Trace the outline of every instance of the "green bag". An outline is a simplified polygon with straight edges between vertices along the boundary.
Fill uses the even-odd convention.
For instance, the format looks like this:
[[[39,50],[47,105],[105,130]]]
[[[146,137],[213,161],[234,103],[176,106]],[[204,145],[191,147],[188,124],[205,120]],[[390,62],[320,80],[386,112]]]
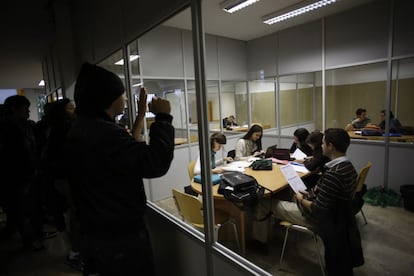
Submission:
[[[253,170],[272,170],[273,167],[272,160],[268,159],[257,159],[259,160],[255,160],[250,166]]]

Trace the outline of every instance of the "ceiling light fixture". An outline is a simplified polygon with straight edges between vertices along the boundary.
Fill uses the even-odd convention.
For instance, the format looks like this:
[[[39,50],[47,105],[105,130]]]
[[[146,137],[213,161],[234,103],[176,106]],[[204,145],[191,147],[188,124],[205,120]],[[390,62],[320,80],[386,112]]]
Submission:
[[[220,4],[220,8],[229,13],[233,13],[257,2],[260,0],[227,0],[221,3]]]
[[[43,79],[39,81],[38,86],[45,86],[45,83]]]
[[[272,14],[265,16],[262,19],[264,24],[265,23],[271,25],[275,23],[280,22],[299,15],[325,6],[336,2],[338,0],[324,0],[318,1],[312,0],[314,1],[308,1],[302,2],[297,5],[294,5],[282,10]]]
[[[140,83],[134,84],[133,83],[132,87],[136,87],[144,85],[143,84],[141,81]]]
[[[139,58],[141,56],[137,55],[130,55],[130,60],[131,62]],[[124,59],[120,59],[119,61],[115,62],[115,65],[124,65]]]

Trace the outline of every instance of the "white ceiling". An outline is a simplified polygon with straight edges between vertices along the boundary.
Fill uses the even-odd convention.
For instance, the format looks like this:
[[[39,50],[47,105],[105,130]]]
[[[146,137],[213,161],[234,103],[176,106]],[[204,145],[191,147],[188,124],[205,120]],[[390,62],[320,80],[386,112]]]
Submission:
[[[235,13],[230,14],[220,9],[220,4],[224,0],[205,0],[203,3],[203,19],[205,32],[211,34],[247,41],[273,33],[294,26],[298,25],[349,9],[356,6],[364,4],[374,0],[339,0],[335,3],[291,19],[270,26],[262,22],[262,17],[290,7],[301,2],[308,2],[301,0],[261,0],[250,6]],[[190,29],[191,23],[190,10],[188,9],[164,23],[166,25],[186,29]]]
[[[41,62],[46,52],[54,35],[53,19],[50,10],[49,0],[31,0],[15,1],[9,0],[0,10],[0,32],[1,36],[0,51],[0,89],[17,88],[37,88],[38,81],[42,78]],[[373,0],[340,0],[334,4],[298,17],[270,26],[262,23],[261,18],[268,14],[298,3],[302,0],[262,0],[251,6],[233,14],[228,14],[220,9],[221,0],[203,0],[203,16],[205,33],[247,41],[256,38],[284,29],[301,24],[366,3]],[[164,23],[167,25],[187,29],[191,28],[190,12],[188,8]]]

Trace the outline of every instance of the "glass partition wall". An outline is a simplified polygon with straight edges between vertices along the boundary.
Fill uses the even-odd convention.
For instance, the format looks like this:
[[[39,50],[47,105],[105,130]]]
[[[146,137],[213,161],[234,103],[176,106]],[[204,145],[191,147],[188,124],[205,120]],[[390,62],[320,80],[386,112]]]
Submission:
[[[223,129],[223,119],[231,115],[235,116],[238,125],[248,127],[255,123],[261,123],[265,130],[265,135],[290,137],[297,128],[304,127],[310,131],[333,127],[345,127],[355,116],[356,108],[365,108],[373,124],[380,124],[380,111],[388,107],[404,126],[414,126],[414,111],[410,104],[414,98],[414,58],[392,59],[392,79],[391,92],[387,91],[387,59],[361,62],[357,64],[332,66],[324,70],[316,69],[292,70],[279,75],[270,73],[266,78],[250,79],[246,77],[250,69],[245,63],[247,42],[210,35],[206,35],[206,104],[208,127],[208,135],[214,132],[224,132],[229,142],[219,155],[225,156],[227,151],[233,149],[234,143],[244,133],[229,129]],[[181,219],[171,193],[172,187],[182,190],[191,183],[187,175],[187,167],[190,162],[196,160],[199,153],[199,124],[197,100],[200,92],[196,90],[192,34],[191,29],[172,27],[168,22],[155,28],[127,45],[130,65],[130,98],[131,114],[136,114],[136,98],[142,85],[148,90],[149,99],[153,96],[166,98],[170,101],[174,118],[173,123],[176,130],[176,141],[175,160],[167,176],[158,180],[150,180],[157,185],[149,185],[148,199],[155,202],[168,212]],[[125,75],[124,52],[120,49],[99,64],[116,73],[125,81]],[[129,111],[126,105],[126,113],[117,119],[129,128],[132,120],[128,118]],[[283,69],[283,65],[274,64],[278,59],[269,59],[272,63],[265,66]],[[234,249],[226,240],[218,238],[219,243]],[[153,115],[148,113],[147,128],[152,123]],[[190,12],[186,10],[176,16],[188,17]],[[272,52],[276,56],[279,49],[274,48]],[[230,51],[233,55],[226,55],[226,51]],[[229,61],[228,56],[236,57]]]
[[[321,82],[315,78],[319,75],[315,73],[305,73],[303,74],[298,74],[279,77],[279,97],[280,117],[280,126],[282,135],[293,135],[293,133],[297,128],[302,127],[307,128],[310,132],[317,129],[321,130],[321,120],[317,118],[317,107],[321,108],[321,96],[318,97],[318,90],[317,83]]]
[[[327,128],[334,127],[344,128],[348,124],[356,117],[356,109],[363,108],[367,110],[367,115],[374,124],[378,125],[380,121],[380,111],[385,108],[386,98],[386,90],[387,66],[386,62],[377,63],[350,67],[328,70],[326,72],[326,124]]]
[[[392,66],[392,82],[391,105],[391,109],[396,117],[400,121],[402,125],[405,129],[403,134],[409,134],[414,135],[413,129],[411,129],[414,125],[414,110],[412,104],[414,96],[414,58],[408,58],[393,61]]]
[[[120,77],[125,87],[127,86],[125,75],[125,69],[124,54],[122,50],[119,50],[114,53],[99,63],[96,65],[98,65],[114,73]],[[115,118],[117,123],[118,123],[124,127],[128,130],[131,129],[131,123],[129,117],[129,112],[128,101],[126,101],[125,106],[124,113],[121,115],[119,115]],[[128,95],[125,96],[128,98]]]

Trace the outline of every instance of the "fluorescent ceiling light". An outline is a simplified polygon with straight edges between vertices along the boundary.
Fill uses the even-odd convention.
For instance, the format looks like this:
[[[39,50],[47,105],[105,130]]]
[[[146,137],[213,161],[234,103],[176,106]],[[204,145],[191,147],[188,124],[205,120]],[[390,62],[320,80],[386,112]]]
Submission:
[[[45,86],[45,83],[43,79],[39,81],[38,86]]]
[[[302,2],[297,5],[292,6],[270,15],[264,16],[262,19],[264,24],[265,23],[271,25],[275,23],[280,22],[299,15],[322,7],[336,2],[338,0],[324,0],[318,1],[312,0],[314,1],[305,1],[303,4]]]
[[[141,56],[137,55],[130,55],[130,60],[131,62],[139,58]],[[120,59],[119,61],[115,62],[115,65],[124,65],[124,59]]]
[[[134,84],[133,83],[132,87],[137,87],[143,85],[143,84],[141,81],[140,83]]]
[[[233,13],[257,2],[260,0],[226,0],[220,4],[221,9],[229,13]]]

